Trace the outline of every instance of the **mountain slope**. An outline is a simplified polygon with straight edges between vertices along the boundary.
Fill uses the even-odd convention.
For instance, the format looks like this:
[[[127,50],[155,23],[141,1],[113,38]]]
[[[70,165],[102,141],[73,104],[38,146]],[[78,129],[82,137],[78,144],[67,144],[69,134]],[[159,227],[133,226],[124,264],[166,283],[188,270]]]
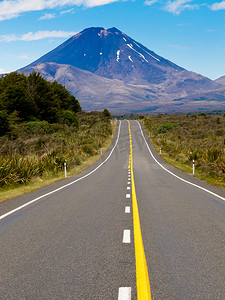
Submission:
[[[51,80],[57,80],[68,88],[79,100],[84,109],[100,109],[100,107],[104,107],[118,111],[123,110],[130,111],[140,109],[158,110],[169,111],[173,110],[174,102],[170,102],[175,99],[187,97],[194,94],[218,89],[224,87],[221,83],[213,81],[203,76],[186,70],[156,54],[117,29],[113,28],[107,30],[101,27],[85,29],[34,62],[27,67],[20,70],[22,72],[28,73],[33,70],[39,70],[45,77]],[[207,105],[207,99],[204,104]]]
[[[221,84],[225,85],[225,76],[223,76],[215,80],[215,82]]]
[[[45,62],[54,62],[60,64],[66,64],[74,66],[81,69],[86,70],[106,78],[122,80],[126,82],[137,83],[149,82],[152,83],[162,83],[166,78],[166,74],[169,72],[183,71],[184,69],[161,57],[146,48],[115,28],[107,30],[100,27],[98,28],[88,28],[77,34],[55,49],[34,62],[32,65]]]
[[[118,112],[120,111],[127,112],[137,108],[142,102],[149,102],[151,98],[160,103],[160,98],[153,89],[151,91],[149,86],[129,84],[117,79],[111,79],[105,78],[84,70],[69,65],[52,63],[41,63],[36,65],[24,68],[20,71],[27,75],[34,71],[36,72],[40,72],[47,80],[52,81],[56,80],[67,87],[78,99],[82,99],[81,103],[84,110],[89,110],[102,109],[106,107],[111,109],[111,111]]]
[[[150,112],[150,111],[159,112],[188,111],[198,110],[198,105],[207,110],[211,109],[216,104],[215,99],[212,101],[207,100],[207,96],[212,96],[212,94],[204,94],[204,98],[200,101],[201,93],[195,96],[184,96],[187,94],[181,90],[180,94],[182,98],[174,100],[175,95],[172,91],[176,89],[176,85],[168,81],[163,88],[153,84],[143,85],[137,85],[125,83],[121,80],[105,78],[84,70],[68,65],[52,63],[41,63],[37,65],[24,68],[21,72],[25,73],[27,75],[33,71],[40,72],[47,80],[52,81],[56,80],[60,83],[64,85],[75,95],[78,100],[82,99],[81,104],[83,109],[88,111],[93,110],[101,110],[107,107],[112,113],[120,113],[139,112],[143,111]],[[217,103],[219,110],[224,104],[223,100]],[[182,74],[180,76],[175,82],[182,82]],[[167,89],[168,93],[165,92]],[[195,100],[195,98],[200,100]]]

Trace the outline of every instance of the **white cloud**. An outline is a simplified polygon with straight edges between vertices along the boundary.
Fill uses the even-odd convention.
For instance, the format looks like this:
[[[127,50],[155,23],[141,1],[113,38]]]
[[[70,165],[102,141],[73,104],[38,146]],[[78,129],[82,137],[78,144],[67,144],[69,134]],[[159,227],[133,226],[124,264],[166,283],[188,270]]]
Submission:
[[[74,9],[72,7],[71,9],[65,10],[60,12],[60,15],[69,14],[70,13],[74,13]]]
[[[42,15],[39,19],[40,20],[47,20],[55,18],[55,14],[50,13],[46,13]]]
[[[59,31],[38,31],[36,32],[30,32],[26,34],[21,35],[21,36],[13,34],[9,35],[1,35],[0,37],[0,41],[8,42],[17,41],[30,41],[39,40],[47,38],[65,38],[75,35],[73,34],[77,34],[75,32]]]
[[[211,7],[211,9],[215,11],[220,10],[221,10],[225,9],[225,1],[221,1],[223,2],[218,2],[214,3]]]
[[[83,3],[82,4],[88,7],[92,7],[99,6],[103,5],[108,4],[119,1],[120,0],[85,0],[83,1],[78,1]]]
[[[0,74],[4,74],[8,72],[6,71],[2,68],[0,68]]]
[[[84,5],[82,6],[91,7],[98,6],[108,4],[119,1],[123,1],[121,0],[37,0],[4,0],[0,2],[0,21],[15,18],[19,16],[21,14],[26,12],[35,11],[40,11],[46,9],[51,9],[59,7],[68,6],[75,6],[73,5],[79,6]]]
[[[145,0],[145,5],[151,6],[156,3],[160,3],[159,4],[164,6],[164,10],[165,10],[176,15],[178,15],[184,10],[190,9],[189,10],[197,9],[201,6],[197,4],[194,4],[190,3],[196,0]]]
[[[173,0],[175,1],[170,1],[166,4],[165,9],[167,11],[177,15],[181,13],[184,10],[189,9],[198,9],[199,7],[199,5],[195,4],[188,4],[194,0]]]
[[[145,0],[145,5],[151,6],[152,5],[158,2],[158,0]]]

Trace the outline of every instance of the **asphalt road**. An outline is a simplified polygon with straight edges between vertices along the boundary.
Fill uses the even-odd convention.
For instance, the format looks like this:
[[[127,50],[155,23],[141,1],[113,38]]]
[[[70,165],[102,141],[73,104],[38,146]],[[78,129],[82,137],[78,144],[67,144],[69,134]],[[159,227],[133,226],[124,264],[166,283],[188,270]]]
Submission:
[[[6,300],[11,299],[74,299],[95,300],[128,299],[131,287],[131,299],[137,299],[132,207],[132,191],[129,187],[129,168],[130,142],[127,121],[122,121],[121,126],[117,128],[116,136],[111,147],[101,160],[79,175],[18,198],[0,204],[0,217],[26,203],[30,204],[1,218],[0,223],[0,299]],[[151,145],[146,143],[139,124],[135,121],[131,121],[131,128],[133,151],[133,171],[143,242],[150,282],[152,299],[216,299],[225,299],[225,213],[224,190],[218,189],[179,171],[168,165],[157,155]],[[175,177],[162,168],[150,154],[149,148],[158,162],[179,177]],[[181,180],[181,178],[212,192],[208,192]],[[101,163],[107,158],[114,146],[114,150],[104,164]],[[120,295],[121,287],[125,288]]]

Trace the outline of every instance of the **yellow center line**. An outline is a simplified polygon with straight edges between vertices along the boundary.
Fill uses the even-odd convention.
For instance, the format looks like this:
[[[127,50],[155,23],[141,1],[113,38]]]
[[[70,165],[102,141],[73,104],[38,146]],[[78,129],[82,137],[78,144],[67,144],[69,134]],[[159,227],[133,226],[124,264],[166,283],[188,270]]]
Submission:
[[[137,297],[138,300],[151,300],[150,284],[149,279],[147,266],[142,237],[141,230],[137,201],[135,187],[133,168],[133,157],[132,138],[130,126],[130,122],[128,120],[128,125],[130,141],[130,159],[129,166],[131,170],[132,197],[133,213],[134,238],[135,251],[136,269],[136,275]]]

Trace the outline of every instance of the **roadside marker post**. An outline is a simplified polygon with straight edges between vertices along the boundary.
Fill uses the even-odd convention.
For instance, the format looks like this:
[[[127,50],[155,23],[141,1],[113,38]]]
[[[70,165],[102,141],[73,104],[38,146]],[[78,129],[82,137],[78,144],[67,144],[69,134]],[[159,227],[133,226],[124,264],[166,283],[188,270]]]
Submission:
[[[195,173],[195,161],[193,159],[193,176]]]
[[[65,179],[67,176],[67,166],[65,161],[64,163],[64,167],[65,175]]]
[[[101,149],[101,156],[103,154],[102,147]]]
[[[162,151],[161,153],[162,148],[160,146],[160,154],[162,154]]]

